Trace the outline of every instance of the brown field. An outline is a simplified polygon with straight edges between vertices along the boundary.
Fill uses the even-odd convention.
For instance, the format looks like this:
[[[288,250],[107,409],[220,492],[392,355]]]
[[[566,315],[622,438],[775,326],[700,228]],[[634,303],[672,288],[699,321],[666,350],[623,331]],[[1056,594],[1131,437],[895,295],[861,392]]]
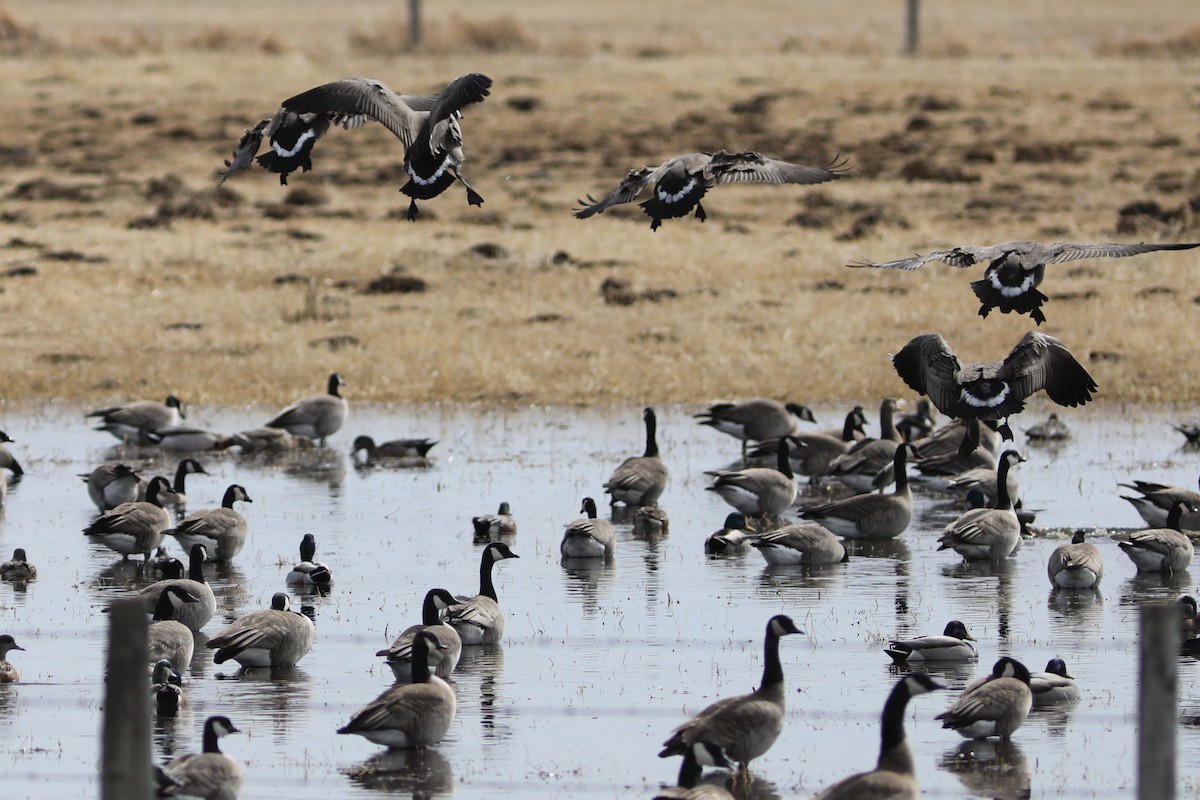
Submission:
[[[970,4],[926,1],[923,55],[901,56],[901,0],[837,3],[529,0],[519,4],[427,3],[427,42],[419,53],[407,49],[402,2],[299,0],[275,4],[7,0],[0,9],[4,112],[0,117],[0,373],[5,399],[159,397],[170,390],[191,402],[281,401],[323,387],[327,372],[340,369],[355,400],[530,402],[665,402],[760,394],[802,400],[876,397],[905,391],[886,358],[916,334],[938,330],[969,360],[1000,358],[1032,324],[1027,317],[995,314],[983,321],[967,284],[980,274],[935,264],[913,273],[845,269],[846,261],[1014,239],[1186,241],[1200,239],[1200,30],[1191,0],[1131,4],[1120,0]],[[406,93],[429,93],[468,70],[494,77],[492,97],[466,112],[467,175],[488,202],[469,209],[458,187],[423,205],[418,223],[403,220],[399,144],[380,127],[331,132],[316,148],[314,172],[293,175],[288,188],[257,167],[216,189],[214,177],[242,131],[301,89],[349,74],[373,76]],[[1200,400],[1197,253],[1183,252],[1049,267],[1045,331],[1062,338],[1093,372],[1108,400]],[[608,192],[628,169],[682,152],[723,147],[821,165],[840,153],[851,161],[853,178],[820,187],[722,186],[705,198],[709,221],[671,220],[654,234],[635,204],[583,222],[570,217],[578,196]]]

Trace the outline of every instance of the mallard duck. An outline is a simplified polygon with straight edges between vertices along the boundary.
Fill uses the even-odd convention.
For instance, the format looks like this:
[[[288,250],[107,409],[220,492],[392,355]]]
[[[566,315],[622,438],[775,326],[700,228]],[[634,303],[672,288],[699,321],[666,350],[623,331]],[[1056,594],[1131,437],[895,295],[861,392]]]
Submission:
[[[139,491],[140,481],[138,471],[124,464],[118,463],[107,463],[99,466],[90,472],[79,476],[86,482],[89,496],[102,513],[111,510],[124,503],[144,500],[145,490]]]
[[[153,583],[139,591],[139,596],[148,613],[153,613],[157,607],[161,593],[169,586],[178,586],[189,595],[196,598],[198,602],[185,604],[176,607],[175,618],[193,631],[198,631],[206,625],[216,613],[216,601],[211,587],[206,581],[203,570],[203,566],[207,556],[204,546],[196,543],[189,551],[189,570],[187,578],[169,578]]]
[[[953,729],[966,739],[996,736],[1007,739],[1023,724],[1033,704],[1033,695],[1030,686],[1030,672],[1020,661],[1003,656],[995,664],[989,678],[968,687],[947,710],[934,718],[943,721],[943,727]]]
[[[6,443],[12,443],[16,440],[11,439],[5,431],[0,431],[0,469],[8,469],[15,478],[23,475],[23,470],[18,461],[5,446]]]
[[[204,723],[202,752],[198,754],[187,754],[176,758],[160,769],[160,796],[175,796],[203,798],[207,800],[236,800],[242,784],[242,771],[237,762],[220,751],[218,740],[224,736],[240,732],[226,716],[209,716]]]
[[[472,518],[475,540],[487,541],[501,537],[510,537],[516,534],[517,526],[512,514],[509,503],[505,501],[500,503],[496,513],[476,516]]]
[[[16,650],[24,651],[24,648],[18,645],[12,635],[8,634],[4,634],[0,636],[0,684],[18,682],[20,678],[19,672],[7,659],[9,652]]]
[[[438,442],[427,438],[411,438],[386,441],[377,445],[372,437],[365,435],[359,435],[354,440],[351,453],[352,457],[361,452],[365,453],[364,465],[377,465],[381,460],[396,459],[423,459]]]
[[[37,578],[37,570],[35,566],[27,561],[26,551],[22,548],[15,548],[11,559],[0,563],[0,579],[15,581],[29,581]]]
[[[166,533],[174,537],[188,553],[195,544],[202,544],[211,561],[228,562],[242,549],[248,536],[248,524],[244,516],[234,508],[234,503],[240,501],[248,503],[253,502],[244,487],[238,484],[232,484],[225,491],[221,507],[194,512],[188,515],[173,528],[168,529]]]
[[[418,633],[427,632],[436,640],[437,646],[427,651],[435,675],[441,678],[450,678],[461,656],[462,642],[458,630],[442,621],[442,612],[459,602],[446,589],[434,588],[426,593],[422,607],[422,623],[408,627],[402,631],[389,647],[376,652],[376,656],[385,657],[397,681],[405,682],[411,679],[414,641]]]
[[[678,777],[676,786],[663,788],[652,800],[734,800],[734,796],[723,786],[700,782],[704,766],[710,766],[728,769],[732,767],[719,746],[705,741],[697,741],[685,750]]]
[[[611,497],[611,504],[621,502],[628,506],[644,506],[655,505],[665,489],[669,479],[669,471],[660,456],[656,436],[657,422],[655,413],[652,408],[645,408],[643,415],[646,437],[643,455],[626,458],[613,472],[603,488]]]
[[[324,445],[326,438],[340,430],[348,414],[348,403],[339,393],[340,388],[346,384],[341,374],[335,372],[329,376],[326,393],[303,398],[285,408],[264,426],[270,428],[284,429],[291,434],[313,440],[318,440],[319,444]]]
[[[1081,696],[1081,692],[1073,677],[1069,675],[1064,661],[1059,658],[1053,658],[1048,661],[1045,672],[1032,672],[1030,678],[1030,687],[1033,694],[1033,704],[1034,708],[1077,701]]]
[[[269,609],[251,612],[240,617],[207,641],[206,647],[218,650],[214,655],[214,663],[220,664],[232,659],[245,667],[293,667],[311,650],[315,633],[312,621],[304,614],[290,611],[290,599],[285,593],[274,593]]]
[[[315,537],[312,533],[306,533],[302,538],[299,549],[301,561],[294,566],[285,578],[286,584],[323,588],[331,586],[333,581],[331,571],[327,565],[315,561],[316,544]]]
[[[145,435],[149,432],[161,428],[179,425],[186,416],[183,405],[175,395],[168,395],[164,402],[148,401],[135,401],[124,405],[105,408],[89,412],[86,416],[99,418],[100,423],[94,430],[108,432],[118,439],[129,444],[144,446],[152,446],[156,443]]]
[[[446,622],[457,630],[464,646],[494,644],[499,642],[503,636],[505,621],[504,614],[500,607],[491,574],[495,563],[502,560],[519,557],[504,542],[492,542],[485,547],[481,555],[479,594],[469,598],[455,597],[460,601],[446,610]]]
[[[738,512],[732,512],[726,517],[723,527],[708,536],[705,542],[705,552],[710,555],[727,555],[743,552],[750,547],[755,534],[742,513]]]
[[[777,454],[777,469],[757,467],[730,471],[708,471],[704,473],[715,478],[714,483],[705,489],[716,493],[736,509],[749,517],[777,517],[790,507],[796,499],[798,488],[791,468],[789,456],[790,450],[789,441],[786,437],[779,442]]]
[[[162,543],[166,530],[170,527],[171,518],[163,506],[164,499],[169,495],[170,485],[166,478],[155,476],[148,487],[145,501],[124,503],[101,515],[82,531],[85,535],[93,536],[107,547],[121,554],[124,560],[137,553],[143,554],[146,563],[150,563],[151,553]]]
[[[978,658],[977,652],[971,642],[976,641],[961,621],[953,620],[946,625],[942,635],[930,635],[901,640],[891,640],[884,652],[898,665],[909,663],[926,662],[951,662],[974,661]]]
[[[199,602],[197,597],[189,593],[177,583],[165,587],[159,595],[148,630],[148,642],[147,646],[149,662],[153,664],[164,658],[171,663],[180,665],[180,669],[186,669],[190,663],[194,652],[194,639],[192,629],[178,620],[182,606]]]
[[[151,690],[155,697],[156,711],[158,716],[172,717],[177,715],[180,708],[185,702],[183,693],[181,676],[174,670],[170,661],[166,659],[159,659],[154,665],[151,681]]]
[[[995,506],[988,508],[972,508],[947,525],[939,541],[938,550],[952,549],[966,560],[993,560],[1006,558],[1014,552],[1021,542],[1021,525],[1009,495],[1009,469],[1024,460],[1015,450],[1007,450],[1001,455],[995,476],[997,491]]]
[[[1185,500],[1178,500],[1168,514],[1166,527],[1149,529],[1130,533],[1128,541],[1118,543],[1119,548],[1133,561],[1139,572],[1172,572],[1186,569],[1191,563],[1194,553],[1194,546],[1189,536],[1180,530],[1180,524],[1185,512],[1195,512],[1200,510]]]
[[[820,524],[810,522],[788,525],[762,534],[750,544],[757,549],[767,563],[773,565],[797,565],[814,566],[848,561],[848,554],[844,545],[828,530]]]
[[[801,512],[802,518],[819,523],[835,534],[849,539],[885,539],[897,537],[907,529],[912,517],[912,497],[906,470],[907,453],[913,449],[911,444],[901,444],[895,450],[892,467],[895,478],[895,491],[890,494],[867,493],[808,507]]]
[[[742,458],[746,459],[747,441],[761,442],[770,439],[779,439],[795,432],[797,419],[816,423],[815,418],[811,410],[806,406],[790,402],[785,404],[772,399],[759,397],[735,403],[720,403],[712,405],[705,411],[693,416],[703,424],[741,440],[742,444]]]
[[[1077,529],[1070,543],[1061,545],[1052,552],[1047,565],[1047,572],[1051,583],[1058,588],[1075,589],[1096,587],[1100,582],[1104,573],[1102,556],[1095,546],[1085,541],[1086,531]]]
[[[565,525],[560,551],[563,558],[613,558],[616,547],[616,535],[611,523],[606,520],[598,518],[596,504],[592,498],[584,497],[580,511],[586,515]]]

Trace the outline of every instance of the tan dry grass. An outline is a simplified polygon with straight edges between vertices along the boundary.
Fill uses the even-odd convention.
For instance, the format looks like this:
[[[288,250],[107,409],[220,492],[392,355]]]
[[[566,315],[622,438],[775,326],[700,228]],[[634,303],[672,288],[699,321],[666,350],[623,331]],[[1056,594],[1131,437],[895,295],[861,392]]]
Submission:
[[[1046,17],[1032,1],[962,10],[950,3],[928,8],[923,59],[897,57],[899,3],[869,0],[852,20],[831,3],[802,8],[777,0],[725,5],[532,2],[512,12],[500,39],[529,44],[489,50],[465,37],[420,55],[364,52],[361,32],[398,26],[394,3],[361,2],[347,20],[337,4],[298,0],[283,19],[271,7],[219,3],[162,8],[145,0],[100,9],[61,0],[8,2],[14,24],[47,44],[6,61],[6,109],[0,125],[0,270],[33,265],[34,276],[0,278],[1,377],[9,398],[156,396],[172,390],[191,401],[281,400],[320,387],[328,370],[345,372],[354,399],[588,402],[690,400],[759,394],[807,399],[871,398],[904,390],[886,358],[918,332],[941,330],[967,359],[1001,357],[1030,326],[1027,317],[976,317],[969,273],[938,265],[904,275],[843,268],[848,260],[1016,238],[1182,240],[1200,236],[1190,201],[1200,195],[1193,61],[1096,54],[1116,41],[1172,42],[1183,0],[1131,8],[1115,1],[1056,4]],[[333,133],[319,145],[315,172],[294,176],[287,190],[262,171],[238,176],[218,192],[211,181],[241,131],[297,90],[350,73],[377,76],[406,92],[429,92],[468,69],[494,76],[494,95],[466,116],[468,174],[488,202],[468,210],[458,189],[422,206],[427,215],[414,225],[399,219],[398,146],[379,128]],[[1200,397],[1193,253],[1051,267],[1043,291],[1081,297],[1050,301],[1046,328],[1080,354],[1115,354],[1116,360],[1088,361],[1107,399],[1194,400]],[[814,164],[845,154],[855,178],[823,187],[729,187],[708,196],[709,222],[677,219],[653,235],[636,206],[583,222],[568,215],[577,197],[607,191],[629,169],[682,151],[747,147]],[[427,6],[431,31],[462,30],[478,10],[464,1]],[[428,283],[424,293],[366,294],[369,281],[398,268]],[[606,304],[600,289],[607,279],[623,280],[639,302]],[[1134,201],[1152,201],[1168,212],[1121,219],[1117,210]]]

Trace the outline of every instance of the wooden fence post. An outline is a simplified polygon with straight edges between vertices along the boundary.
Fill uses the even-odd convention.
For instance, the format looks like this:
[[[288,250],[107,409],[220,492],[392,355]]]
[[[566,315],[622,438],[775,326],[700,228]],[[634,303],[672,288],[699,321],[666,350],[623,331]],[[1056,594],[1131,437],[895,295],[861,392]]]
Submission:
[[[409,0],[409,42],[410,48],[415,50],[421,45],[423,32],[422,29],[421,0]]]
[[[1139,645],[1140,649],[1140,667],[1138,721],[1138,779],[1137,800],[1174,800],[1176,789],[1176,731],[1178,723],[1177,700],[1177,672],[1179,611],[1174,603],[1164,604],[1149,604],[1141,608]]]
[[[906,55],[915,55],[919,47],[919,8],[920,0],[906,0],[906,28],[905,51]]]
[[[151,800],[151,758],[148,662],[148,623],[142,602],[137,599],[115,600],[110,606],[109,639],[106,668],[102,731],[101,766],[101,800]]]

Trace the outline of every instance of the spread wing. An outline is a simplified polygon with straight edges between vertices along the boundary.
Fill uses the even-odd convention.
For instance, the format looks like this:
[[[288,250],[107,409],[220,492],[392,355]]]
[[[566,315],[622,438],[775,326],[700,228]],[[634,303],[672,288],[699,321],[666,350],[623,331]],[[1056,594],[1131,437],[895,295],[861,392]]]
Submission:
[[[710,170],[717,184],[739,183],[810,184],[820,183],[844,177],[848,171],[845,160],[836,159],[825,167],[815,167],[796,164],[771,158],[753,151],[730,154],[722,150],[712,156]]]
[[[957,379],[960,363],[941,334],[932,333],[916,337],[892,357],[893,365],[900,376],[911,389],[927,396],[942,413],[949,413],[959,400],[961,392]]]
[[[334,123],[347,129],[362,126],[368,119],[380,122],[407,147],[411,145],[424,115],[416,112],[402,101],[399,96],[381,82],[370,78],[352,77],[317,86],[283,101],[282,108],[297,115],[308,113],[329,115]]]
[[[590,195],[577,202],[590,204],[573,212],[576,218],[584,219],[598,213],[602,213],[611,206],[632,202],[651,181],[653,176],[657,170],[645,166],[640,169],[631,170],[615,189],[609,195],[598,201]]]
[[[970,267],[979,263],[992,261],[1000,252],[1000,246],[983,247],[979,246],[961,246],[947,250],[935,251],[923,256],[917,255],[907,258],[884,262],[874,262],[867,260],[850,263],[846,266],[858,268],[864,267],[915,270],[928,263],[938,261],[960,268]]]
[[[1098,386],[1088,372],[1076,360],[1060,340],[1039,332],[1033,331],[1026,334],[1005,360],[997,377],[1007,381],[1023,399],[1044,388],[1052,401],[1065,406],[1077,406],[1087,403]]]
[[[1164,244],[1126,243],[1092,243],[1061,242],[1048,246],[1045,263],[1059,263],[1088,258],[1124,258],[1149,252],[1165,250],[1183,250],[1198,247],[1200,243]]]

